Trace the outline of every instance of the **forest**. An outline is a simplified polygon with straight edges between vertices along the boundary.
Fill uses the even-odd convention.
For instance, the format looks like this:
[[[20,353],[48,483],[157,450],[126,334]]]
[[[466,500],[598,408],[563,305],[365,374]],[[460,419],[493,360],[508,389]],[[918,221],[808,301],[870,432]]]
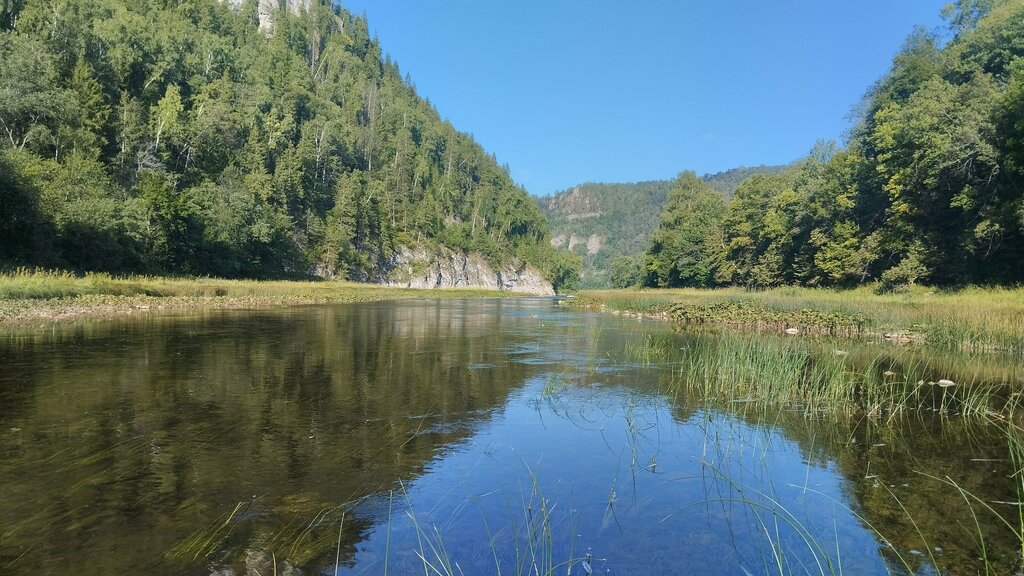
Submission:
[[[675,183],[672,179],[629,183],[584,183],[548,196],[539,197],[538,202],[548,221],[554,247],[567,249],[582,259],[579,282],[580,289],[607,288],[611,286],[612,263],[617,261],[620,268],[625,262],[642,268],[642,263],[635,256],[644,252],[659,224],[659,216],[665,207],[669,191]],[[729,199],[743,180],[755,174],[775,174],[787,170],[789,165],[771,166],[761,165],[754,167],[740,167],[702,176],[703,180],[713,189]],[[624,284],[620,277],[617,284],[621,287],[635,284],[640,272],[633,272]],[[617,279],[623,272],[616,268]]]
[[[844,147],[819,143],[807,158],[779,174],[757,174],[743,181],[728,201],[691,171],[680,174],[671,190],[657,231],[644,255],[617,259],[612,263],[612,281],[615,286],[641,285],[657,287],[738,285],[753,288],[792,285],[843,287],[871,283],[886,291],[917,283],[939,286],[1018,284],[1024,280],[1024,23],[1024,3],[1017,0],[960,0],[943,11],[949,30],[916,30],[906,41],[886,75],[867,91]]]
[[[539,266],[551,280],[573,278],[578,259],[550,247],[546,221],[538,206],[471,137],[454,129],[417,90],[369,32],[367,21],[326,0],[304,3],[301,10],[276,10],[272,34],[260,26],[262,3],[208,0],[0,0],[0,268],[41,267],[85,271],[259,278],[320,276],[372,281],[386,271],[400,246],[441,246],[481,254],[493,264],[522,261]]]

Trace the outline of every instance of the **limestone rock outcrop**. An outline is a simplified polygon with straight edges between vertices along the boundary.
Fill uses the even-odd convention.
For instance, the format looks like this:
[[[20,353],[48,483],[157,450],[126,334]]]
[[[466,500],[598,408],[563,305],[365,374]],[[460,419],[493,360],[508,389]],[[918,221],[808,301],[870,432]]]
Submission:
[[[316,0],[258,0],[258,6],[259,30],[268,35],[273,34],[274,26],[274,17],[278,9],[284,8],[293,14],[297,15],[311,8]],[[242,7],[247,0],[220,0],[229,3],[232,8],[236,10]]]
[[[386,285],[413,288],[440,288],[449,287],[490,289],[537,295],[554,295],[552,284],[545,279],[539,269],[526,264],[511,264],[495,270],[480,254],[456,251],[443,247],[429,251],[423,247],[413,248],[403,247],[393,258],[389,269],[377,281]]]

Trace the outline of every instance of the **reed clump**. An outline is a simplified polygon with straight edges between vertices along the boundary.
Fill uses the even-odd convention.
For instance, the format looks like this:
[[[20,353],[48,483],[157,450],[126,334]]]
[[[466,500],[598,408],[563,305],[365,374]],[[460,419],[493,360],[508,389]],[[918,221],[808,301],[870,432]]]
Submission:
[[[734,405],[743,404],[757,409],[784,408],[816,413],[863,415],[877,420],[914,412],[932,412],[943,416],[974,417],[1002,417],[1019,413],[1021,373],[1013,364],[995,362],[987,356],[958,353],[935,354],[911,347],[881,347],[872,343],[857,344],[845,338],[799,338],[712,328],[672,335],[637,335],[623,345],[624,360],[641,365],[659,364],[668,368],[672,374],[664,386],[669,393],[690,395],[706,402]]]
[[[809,308],[794,310],[783,310],[771,308],[760,302],[746,299],[704,304],[677,303],[668,307],[667,314],[671,320],[689,324],[711,324],[740,328],[751,327],[758,330],[767,330],[782,332],[787,330],[806,333],[826,334],[833,336],[858,336],[862,334],[869,320],[864,314]]]

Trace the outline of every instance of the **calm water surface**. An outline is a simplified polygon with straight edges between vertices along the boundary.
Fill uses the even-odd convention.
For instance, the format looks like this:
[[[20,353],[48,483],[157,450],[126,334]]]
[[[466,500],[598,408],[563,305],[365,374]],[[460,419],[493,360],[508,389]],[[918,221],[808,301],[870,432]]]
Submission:
[[[413,301],[138,317],[8,333],[0,343],[0,574],[512,574],[635,574],[896,573],[979,573],[985,556],[998,574],[1019,571],[1020,543],[994,513],[1013,518],[1019,498],[1004,435],[992,427],[924,414],[890,422],[807,416],[802,410],[762,411],[739,402],[702,403],[672,389],[677,363],[640,361],[634,351],[653,336],[681,344],[700,335],[675,333],[669,325],[576,311],[541,300]]]

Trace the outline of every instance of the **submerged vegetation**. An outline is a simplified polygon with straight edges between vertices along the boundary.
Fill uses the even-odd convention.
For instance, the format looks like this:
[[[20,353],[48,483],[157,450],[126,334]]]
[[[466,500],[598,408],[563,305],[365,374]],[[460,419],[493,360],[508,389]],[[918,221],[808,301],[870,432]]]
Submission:
[[[12,574],[42,573],[54,562],[92,562],[112,573],[370,573],[582,575],[687,569],[688,573],[878,574],[929,573],[1015,573],[1021,562],[1019,449],[1021,362],[999,353],[963,353],[850,338],[786,336],[704,326],[677,332],[669,323],[581,312],[537,300],[431,301],[261,310],[250,313],[131,319],[21,331],[0,342],[5,362],[19,369],[1,374],[0,485],[12,496],[0,538],[0,568]],[[247,283],[204,279],[190,288],[280,292],[330,283]],[[135,290],[170,290],[152,279],[134,278]],[[96,555],[115,541],[124,553]],[[119,280],[97,275],[96,284]]]
[[[666,387],[674,394],[693,394],[705,401],[720,404],[744,403],[768,409],[787,408],[815,414],[859,414],[877,419],[921,411],[960,416],[1016,420],[1024,392],[1024,300],[1019,289],[973,289],[952,293],[915,290],[913,294],[877,294],[869,288],[848,291],[796,288],[752,292],[735,289],[582,292],[576,301],[580,306],[673,320],[688,326],[682,333],[654,338],[648,335],[631,340],[623,347],[627,360],[643,365],[658,364],[672,367],[673,377]]]
[[[877,419],[886,419],[910,413],[933,412],[944,416],[1012,418],[1019,413],[1021,372],[1011,361],[983,363],[959,356],[959,365],[952,365],[930,355],[909,350],[881,351],[873,346],[861,347],[840,341],[816,342],[807,340],[751,334],[713,332],[688,342],[667,358],[674,367],[669,390],[676,394],[696,395],[703,401],[720,405],[743,403],[767,409],[786,408],[813,414],[850,413]]]

